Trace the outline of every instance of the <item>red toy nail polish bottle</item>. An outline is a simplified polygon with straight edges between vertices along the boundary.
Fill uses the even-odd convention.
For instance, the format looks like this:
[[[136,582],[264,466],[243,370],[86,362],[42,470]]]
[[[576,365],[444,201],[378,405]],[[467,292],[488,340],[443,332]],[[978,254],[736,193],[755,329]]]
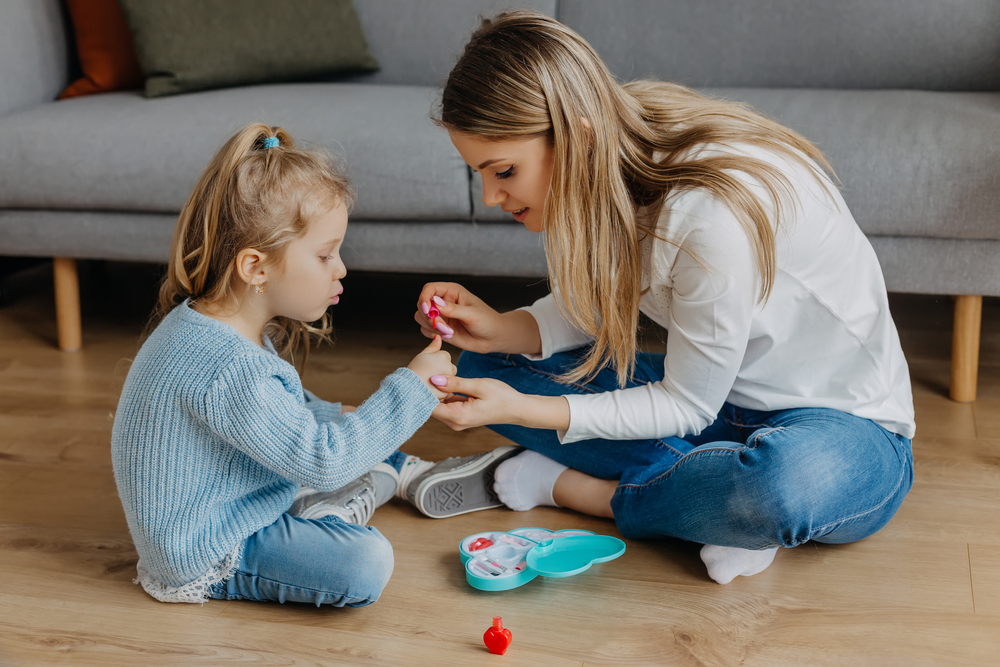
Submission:
[[[512,641],[512,634],[510,630],[503,628],[502,617],[493,617],[493,625],[484,632],[484,642],[491,653],[501,655],[505,653]]]

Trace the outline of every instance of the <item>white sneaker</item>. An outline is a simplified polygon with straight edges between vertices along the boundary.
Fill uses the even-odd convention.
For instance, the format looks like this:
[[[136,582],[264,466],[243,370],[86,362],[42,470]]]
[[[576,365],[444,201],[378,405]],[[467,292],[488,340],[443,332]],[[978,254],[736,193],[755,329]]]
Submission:
[[[350,524],[366,525],[377,507],[381,506],[393,496],[399,483],[399,473],[390,465],[383,462],[378,464],[368,472],[344,486],[333,491],[321,492],[304,488],[297,494],[288,514],[306,519],[317,519],[334,514]]]

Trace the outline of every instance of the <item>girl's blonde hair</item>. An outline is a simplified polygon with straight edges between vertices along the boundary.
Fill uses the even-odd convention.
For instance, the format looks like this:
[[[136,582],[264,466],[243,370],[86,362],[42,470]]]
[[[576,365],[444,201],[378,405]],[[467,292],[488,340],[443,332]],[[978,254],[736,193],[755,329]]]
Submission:
[[[236,272],[236,256],[242,249],[255,248],[266,255],[268,264],[281,264],[287,244],[306,230],[311,221],[342,202],[349,210],[354,200],[353,189],[325,151],[297,149],[292,138],[284,129],[254,123],[239,131],[217,152],[203,173],[181,212],[172,242],[167,273],[160,290],[156,322],[187,298],[203,304],[239,305],[252,288],[238,279]],[[327,313],[319,322],[312,324],[281,317],[273,319],[264,329],[281,355],[293,358],[299,347],[304,347],[303,364],[308,354],[311,337],[326,339],[332,330]]]
[[[576,33],[550,17],[531,11],[512,11],[481,22],[446,82],[436,123],[447,129],[492,141],[535,135],[548,135],[554,149],[552,178],[543,216],[549,277],[561,311],[573,324],[596,339],[582,364],[564,376],[565,382],[591,378],[608,363],[615,368],[621,386],[634,372],[642,276],[639,242],[643,234],[654,234],[657,215],[668,196],[686,189],[703,188],[729,205],[744,227],[755,253],[761,281],[760,300],[768,297],[775,275],[775,230],[783,210],[782,201],[792,197],[790,182],[777,169],[760,160],[734,155],[696,156],[689,150],[700,145],[745,143],[765,147],[805,165],[820,179],[808,156],[833,173],[821,152],[802,136],[737,104],[710,99],[680,85],[648,80],[619,84],[589,44]],[[777,218],[771,223],[766,204],[731,171],[741,171],[762,182],[768,191]],[[639,209],[650,213],[640,220]]]

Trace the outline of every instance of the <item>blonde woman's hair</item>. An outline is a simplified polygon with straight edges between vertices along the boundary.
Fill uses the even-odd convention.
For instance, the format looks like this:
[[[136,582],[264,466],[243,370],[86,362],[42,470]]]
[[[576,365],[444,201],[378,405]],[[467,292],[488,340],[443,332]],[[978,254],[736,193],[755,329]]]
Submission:
[[[291,136],[281,128],[254,123],[239,131],[222,146],[202,174],[181,212],[172,242],[167,273],[161,286],[154,324],[187,298],[205,305],[239,306],[252,288],[239,279],[236,270],[237,254],[244,249],[253,248],[265,254],[268,265],[281,265],[287,244],[306,231],[312,220],[342,203],[349,209],[354,199],[352,187],[328,154],[317,149],[305,150],[296,147]],[[294,360],[299,347],[303,347],[302,364],[307,359],[311,337],[324,341],[332,330],[328,313],[315,324],[279,317],[268,323],[263,332],[269,336],[279,353]]]
[[[770,149],[808,167],[818,179],[822,177],[805,156],[830,169],[820,150],[800,135],[735,103],[707,98],[683,86],[650,80],[619,84],[585,39],[552,18],[532,11],[511,11],[481,21],[447,80],[435,122],[446,129],[491,141],[538,135],[550,137],[554,151],[551,185],[542,216],[549,276],[560,310],[576,327],[594,337],[593,347],[579,366],[562,377],[567,382],[590,379],[610,363],[623,386],[634,370],[642,276],[639,242],[644,234],[654,234],[657,215],[668,197],[683,190],[703,188],[729,205],[745,229],[757,260],[761,301],[768,297],[775,275],[775,229],[794,193],[785,175],[763,161],[737,155],[699,156],[689,149],[706,144],[750,144]],[[763,183],[772,201],[762,201],[733,171],[743,172]],[[769,220],[768,203],[773,207],[775,220]]]

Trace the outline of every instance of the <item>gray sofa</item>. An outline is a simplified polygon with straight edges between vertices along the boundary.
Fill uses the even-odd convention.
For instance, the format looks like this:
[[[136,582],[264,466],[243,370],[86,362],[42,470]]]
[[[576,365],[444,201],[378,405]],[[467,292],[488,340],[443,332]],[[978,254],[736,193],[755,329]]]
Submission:
[[[302,140],[324,145],[345,158],[360,193],[344,257],[351,270],[463,273],[481,275],[541,276],[546,272],[540,240],[498,210],[483,207],[479,185],[443,133],[427,120],[438,90],[480,13],[487,14],[512,3],[463,0],[354,0],[372,50],[383,67],[378,73],[335,82],[244,87],[148,100],[133,91],[54,101],[72,72],[72,32],[59,0],[4,0],[0,5],[0,255],[55,257],[61,347],[80,346],[74,259],[165,261],[177,212],[210,156],[234,129],[252,120],[281,125]],[[995,0],[745,0],[737,4],[727,0],[534,0],[515,4],[545,11],[583,34],[621,80],[652,76],[706,89],[709,94],[746,102],[804,134],[825,151],[843,184],[844,195],[879,256],[889,291],[958,295],[952,390],[956,400],[974,400],[981,297],[1000,294],[1000,4]]]

